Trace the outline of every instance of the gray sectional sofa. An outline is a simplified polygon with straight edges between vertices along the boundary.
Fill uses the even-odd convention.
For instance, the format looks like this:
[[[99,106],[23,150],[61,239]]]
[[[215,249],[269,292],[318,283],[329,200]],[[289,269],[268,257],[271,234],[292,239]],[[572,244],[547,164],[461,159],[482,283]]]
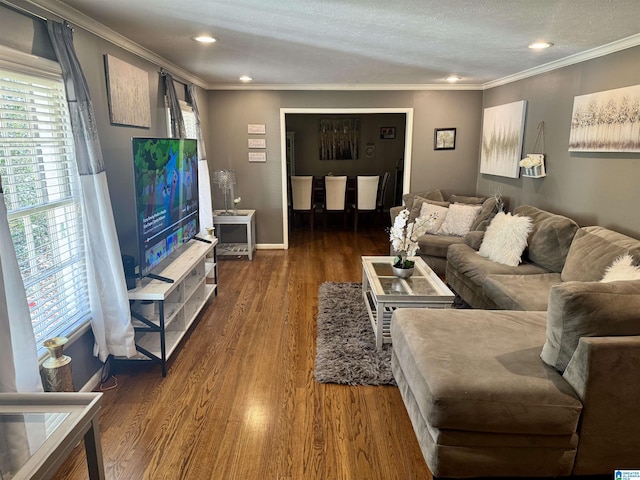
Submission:
[[[605,270],[619,255],[629,253],[640,262],[640,241],[601,227],[579,227],[572,219],[524,205],[514,212],[533,217],[534,225],[521,266],[511,267],[494,264],[477,253],[479,238],[467,238],[465,243],[450,246],[447,254],[446,280],[475,309],[396,309],[391,324],[393,372],[429,468],[435,477],[544,477],[610,474],[616,469],[639,469],[640,393],[640,280],[600,282]]]
[[[495,197],[490,197],[447,194],[438,189],[434,190],[403,195],[403,206],[391,207],[390,212],[392,225],[399,212],[406,208],[411,211],[409,222],[418,217],[423,202],[430,202],[437,205],[448,206],[453,203],[459,203],[471,205],[481,205],[482,207],[477,217],[471,226],[471,231],[484,231],[492,218],[500,208]],[[418,239],[419,249],[417,253],[434,272],[441,276],[445,275],[447,253],[450,245],[464,243],[465,239],[461,236],[425,234]]]

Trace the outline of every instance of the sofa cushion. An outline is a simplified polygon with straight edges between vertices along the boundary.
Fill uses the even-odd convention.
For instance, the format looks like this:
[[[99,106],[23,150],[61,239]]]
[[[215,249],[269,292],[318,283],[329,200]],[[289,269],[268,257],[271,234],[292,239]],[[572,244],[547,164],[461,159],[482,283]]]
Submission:
[[[470,231],[485,230],[494,216],[497,212],[497,203],[495,197],[491,197],[482,202],[482,207],[478,215],[472,225]]]
[[[487,199],[487,197],[472,196],[468,196],[452,194],[448,197],[447,201],[451,203],[460,203],[474,205],[482,205]]]
[[[391,333],[394,353],[416,400],[417,405],[426,423],[439,429],[515,434],[572,435],[576,430],[582,406],[574,391],[559,374],[539,360],[539,353],[545,338],[545,312],[529,312],[421,309],[398,309],[392,314]]]
[[[490,224],[487,228],[479,250],[479,254],[491,260],[508,265],[515,266],[520,265],[522,253],[527,245],[528,235],[532,227],[532,218],[500,212],[492,220]]]
[[[562,273],[562,281],[598,281],[602,279],[606,268],[611,265],[616,258],[627,253],[640,249],[640,241],[614,231],[598,226],[581,227],[577,232],[569,250]]]
[[[437,201],[444,202],[445,200],[443,195],[441,191],[436,189],[436,190],[427,191],[423,192],[409,193],[403,195],[403,203],[407,208],[411,208],[413,206],[414,198],[417,196],[427,199]]]
[[[547,316],[547,336],[541,355],[543,361],[560,371],[564,371],[576,348],[581,337],[640,335],[640,280],[636,281],[622,281],[605,283],[571,281],[556,285],[551,288]]]
[[[547,311],[550,290],[552,286],[561,282],[560,273],[550,273],[534,275],[490,275],[486,277],[483,287],[485,295],[495,303],[499,309],[510,310],[535,311]]]
[[[456,236],[428,235],[424,235],[418,238],[418,242],[419,248],[418,253],[421,255],[425,255],[446,258],[447,252],[450,245],[464,242],[464,238]]]
[[[470,231],[472,225],[481,210],[481,205],[472,205],[456,203],[449,206],[449,210],[443,223],[437,233],[438,235],[463,236]]]
[[[525,253],[531,261],[553,272],[561,272],[562,270],[574,236],[579,227],[577,223],[570,218],[545,211],[529,205],[523,205],[514,209],[514,213],[532,218],[533,227],[528,239],[528,247]]]
[[[494,274],[526,275],[550,273],[543,267],[528,262],[515,266],[510,266],[498,263],[481,256],[474,250],[465,244],[454,244],[449,247],[447,254],[448,269],[454,269],[461,275],[468,278],[473,284],[482,289],[486,276]]]

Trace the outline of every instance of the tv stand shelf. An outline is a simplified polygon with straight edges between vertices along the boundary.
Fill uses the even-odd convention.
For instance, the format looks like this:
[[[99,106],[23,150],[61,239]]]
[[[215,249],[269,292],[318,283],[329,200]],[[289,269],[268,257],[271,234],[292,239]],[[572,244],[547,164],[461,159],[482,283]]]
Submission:
[[[153,272],[158,275],[173,280],[173,283],[147,277],[137,281],[136,288],[128,291],[134,329],[137,355],[130,359],[118,358],[116,360],[137,361],[152,361],[161,363],[163,378],[167,372],[166,363],[190,328],[207,301],[213,296],[217,295],[217,260],[216,247],[218,240],[214,237],[205,237],[213,243],[193,240],[181,251],[171,255],[165,262],[165,267]]]

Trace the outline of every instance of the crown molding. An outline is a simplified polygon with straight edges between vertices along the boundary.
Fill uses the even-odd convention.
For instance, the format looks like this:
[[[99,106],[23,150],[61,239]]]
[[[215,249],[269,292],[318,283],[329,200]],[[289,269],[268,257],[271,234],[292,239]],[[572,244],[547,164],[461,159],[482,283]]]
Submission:
[[[482,87],[485,90],[521,80],[537,75],[593,59],[630,48],[640,45],[640,33],[614,42],[579,53],[533,68],[493,81],[485,83]]]
[[[31,5],[35,12],[43,12],[48,19],[51,15],[65,20],[113,44],[171,72],[177,80],[185,80],[207,90],[247,90],[336,91],[374,91],[467,90],[486,90],[511,83],[537,75],[620,51],[640,45],[640,34],[635,35],[536,67],[483,84],[313,84],[303,85],[281,84],[255,84],[249,85],[241,84],[219,84],[208,82],[147,49],[73,8],[56,0],[2,0],[2,3],[15,5],[19,8],[25,10],[24,5]]]
[[[431,90],[482,90],[484,85],[478,84],[457,84],[453,85],[445,84],[306,84],[302,85],[294,84],[224,84],[208,83],[207,90],[258,90],[263,91],[267,90],[280,91],[286,90],[295,91],[408,91]]]
[[[31,5],[37,10],[45,12],[45,17],[50,18],[47,14],[51,14],[64,20],[93,34],[160,67],[162,67],[171,72],[177,80],[184,80],[192,83],[204,89],[207,89],[207,82],[167,60],[159,55],[134,42],[86,15],[71,7],[55,0],[23,0],[23,3]]]

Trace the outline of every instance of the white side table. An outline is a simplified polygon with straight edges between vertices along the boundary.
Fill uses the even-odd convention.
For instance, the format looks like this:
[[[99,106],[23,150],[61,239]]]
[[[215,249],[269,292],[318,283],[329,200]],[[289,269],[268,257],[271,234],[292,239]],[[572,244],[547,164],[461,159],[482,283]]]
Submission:
[[[255,242],[255,210],[237,210],[237,214],[225,215],[223,210],[215,210],[213,213],[213,222],[214,226],[225,225],[246,225],[246,243],[223,243],[221,228],[216,228],[216,234],[219,240],[217,252],[218,256],[235,256],[244,255],[248,256],[249,260],[252,260],[254,251],[256,247]]]

